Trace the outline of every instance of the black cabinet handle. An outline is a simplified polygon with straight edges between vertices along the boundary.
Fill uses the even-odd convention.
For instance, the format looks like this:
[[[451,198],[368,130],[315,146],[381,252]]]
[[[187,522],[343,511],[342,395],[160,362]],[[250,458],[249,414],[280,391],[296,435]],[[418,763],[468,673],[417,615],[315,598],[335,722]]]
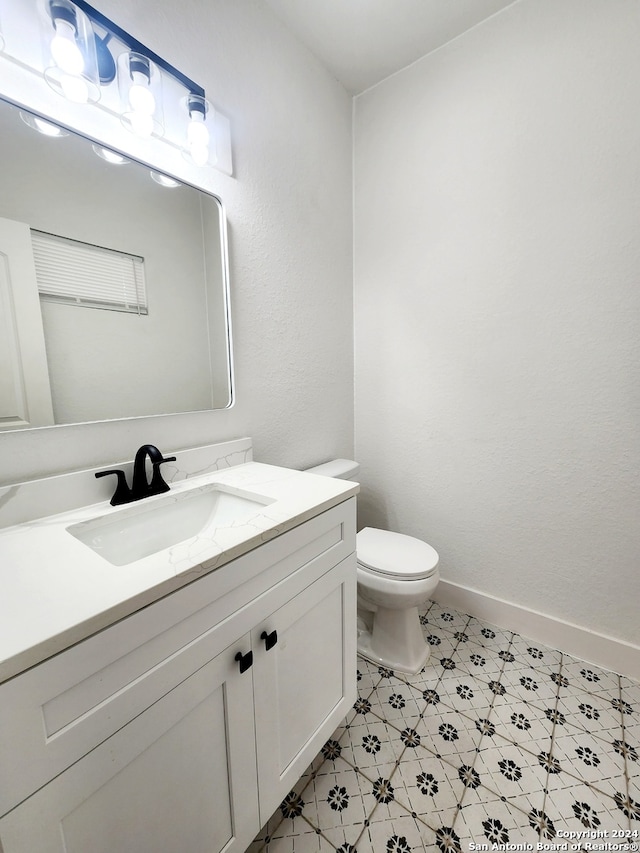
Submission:
[[[239,662],[239,667],[240,673],[243,673],[252,666],[253,662],[253,653],[250,649],[244,656],[240,651],[235,656],[235,660]]]
[[[277,642],[277,631],[273,630],[271,633],[267,633],[267,631],[263,631],[260,636],[261,639],[265,641],[265,647],[267,651],[274,647]]]

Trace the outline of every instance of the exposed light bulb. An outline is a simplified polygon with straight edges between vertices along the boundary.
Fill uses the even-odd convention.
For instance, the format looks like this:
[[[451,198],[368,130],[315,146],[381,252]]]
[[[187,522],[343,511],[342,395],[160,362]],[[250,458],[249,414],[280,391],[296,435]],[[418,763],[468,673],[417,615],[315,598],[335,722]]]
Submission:
[[[205,118],[203,113],[198,111],[192,111],[187,130],[187,136],[189,145],[209,147],[210,137],[209,131],[205,124]]]
[[[209,160],[210,133],[206,125],[207,103],[202,99],[192,96],[187,102],[189,117],[187,128],[187,143],[186,147],[189,158],[198,166],[205,166]]]
[[[151,136],[154,130],[153,116],[156,109],[156,100],[150,88],[150,75],[148,63],[143,66],[143,70],[133,69],[133,59],[131,65],[131,76],[132,84],[129,89],[128,99],[131,110],[128,116],[131,129],[136,136],[147,137]]]
[[[100,97],[99,73],[97,65],[96,38],[90,21],[85,13],[70,0],[37,0],[49,12],[54,36],[47,42],[48,56],[45,61],[44,76],[48,84],[58,94],[70,101],[81,104],[98,101]]]
[[[209,158],[209,149],[210,135],[208,130],[204,123],[204,117],[202,113],[194,112],[187,128],[187,136],[189,151],[194,163],[199,166],[205,166]]]
[[[156,108],[156,103],[155,98],[149,87],[149,82],[145,75],[139,72],[134,72],[132,75],[133,83],[129,91],[129,102],[132,109],[136,112],[145,115],[152,116]]]
[[[55,34],[51,42],[50,48],[52,57],[58,67],[69,75],[81,75],[84,69],[84,58],[76,40],[76,30],[70,22],[57,18],[55,22]]]
[[[189,149],[191,157],[195,165],[200,166],[204,166],[207,164],[209,157],[209,150],[208,146],[192,145]]]

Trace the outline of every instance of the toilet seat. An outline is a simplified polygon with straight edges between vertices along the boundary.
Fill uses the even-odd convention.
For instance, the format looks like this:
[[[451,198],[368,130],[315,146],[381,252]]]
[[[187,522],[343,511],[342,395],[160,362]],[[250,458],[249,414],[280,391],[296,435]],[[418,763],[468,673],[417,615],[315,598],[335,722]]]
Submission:
[[[413,537],[381,529],[366,527],[356,534],[357,563],[365,569],[375,573],[400,580],[417,580],[429,577],[436,571],[439,559],[437,551],[426,543]]]

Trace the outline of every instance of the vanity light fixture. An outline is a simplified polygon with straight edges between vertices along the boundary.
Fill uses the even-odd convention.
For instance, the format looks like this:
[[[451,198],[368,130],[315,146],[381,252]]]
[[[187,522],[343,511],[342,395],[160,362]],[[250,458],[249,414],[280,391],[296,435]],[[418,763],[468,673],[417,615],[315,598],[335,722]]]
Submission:
[[[206,98],[204,89],[103,15],[84,0],[0,0],[0,75],[5,62],[15,63],[22,71],[42,75],[52,90],[73,103],[92,105],[100,101],[101,123],[107,115],[116,118],[127,130],[142,138],[161,138],[191,163],[201,167],[217,165],[225,172],[229,169],[230,150],[227,119],[218,115]],[[34,39],[28,35],[39,32],[41,37]]]

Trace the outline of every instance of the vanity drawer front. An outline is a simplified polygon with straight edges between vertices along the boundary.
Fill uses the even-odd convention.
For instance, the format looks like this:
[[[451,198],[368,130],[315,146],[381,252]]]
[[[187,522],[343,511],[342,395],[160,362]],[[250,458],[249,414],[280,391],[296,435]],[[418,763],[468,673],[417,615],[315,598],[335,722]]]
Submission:
[[[105,740],[254,627],[270,611],[274,597],[294,595],[353,551],[355,542],[355,502],[353,498],[191,583],[178,591],[5,683],[0,689],[0,816]]]

